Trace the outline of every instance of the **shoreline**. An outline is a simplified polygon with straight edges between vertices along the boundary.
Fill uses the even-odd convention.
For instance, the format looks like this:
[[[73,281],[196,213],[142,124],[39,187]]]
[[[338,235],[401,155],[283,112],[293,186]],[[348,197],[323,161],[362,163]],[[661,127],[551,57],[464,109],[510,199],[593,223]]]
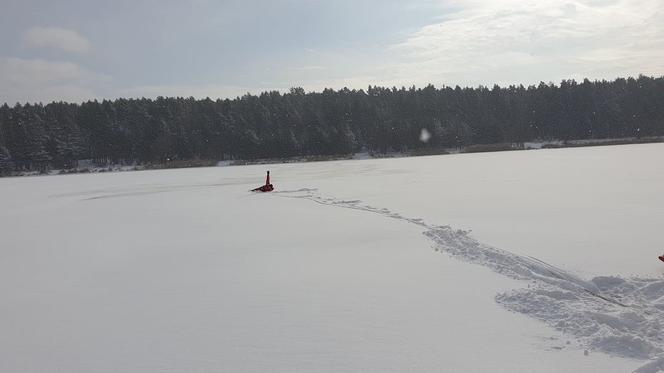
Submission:
[[[206,159],[178,160],[165,163],[143,164],[127,164],[92,165],[89,161],[82,162],[91,166],[68,169],[53,169],[46,171],[21,171],[2,176],[0,178],[35,176],[47,176],[77,174],[136,171],[208,167],[224,167],[269,164],[300,163],[351,160],[394,158],[476,153],[511,151],[519,151],[567,148],[664,143],[664,136],[651,136],[653,137],[598,139],[572,140],[536,140],[519,143],[503,143],[470,145],[462,147],[434,148],[425,148],[400,152],[388,152],[384,153],[372,152],[364,152],[342,155],[330,155],[302,156],[283,158],[273,158],[242,160],[220,160]]]

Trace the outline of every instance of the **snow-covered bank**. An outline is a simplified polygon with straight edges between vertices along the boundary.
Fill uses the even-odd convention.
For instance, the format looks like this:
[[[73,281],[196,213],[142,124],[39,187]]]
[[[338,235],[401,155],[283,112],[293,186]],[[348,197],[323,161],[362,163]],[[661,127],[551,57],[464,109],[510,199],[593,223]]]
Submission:
[[[133,164],[129,165],[121,164],[96,164],[90,160],[79,160],[77,167],[69,169],[49,169],[41,171],[19,171],[0,176],[28,176],[57,175],[83,173],[95,173],[185,168],[210,167],[214,165],[219,167],[255,165],[264,165],[346,160],[352,159],[356,160],[396,158],[419,156],[446,155],[468,153],[546,149],[555,148],[606,146],[660,143],[664,142],[664,136],[645,137],[571,140],[535,140],[523,143],[479,144],[459,147],[437,148],[426,148],[408,151],[380,153],[364,151],[360,153],[341,155],[296,156],[287,158],[241,159],[219,161],[210,159],[172,160],[163,164],[157,163]]]

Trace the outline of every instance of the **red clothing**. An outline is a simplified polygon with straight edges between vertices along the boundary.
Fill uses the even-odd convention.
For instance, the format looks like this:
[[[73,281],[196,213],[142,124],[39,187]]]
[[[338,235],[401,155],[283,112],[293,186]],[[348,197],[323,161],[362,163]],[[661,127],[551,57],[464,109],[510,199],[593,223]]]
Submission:
[[[262,186],[254,189],[251,191],[269,192],[274,190],[274,188],[272,184],[270,182],[270,176],[269,171],[267,171],[266,183]]]
[[[268,192],[275,190],[272,184],[268,184],[257,188],[253,189],[253,191]]]

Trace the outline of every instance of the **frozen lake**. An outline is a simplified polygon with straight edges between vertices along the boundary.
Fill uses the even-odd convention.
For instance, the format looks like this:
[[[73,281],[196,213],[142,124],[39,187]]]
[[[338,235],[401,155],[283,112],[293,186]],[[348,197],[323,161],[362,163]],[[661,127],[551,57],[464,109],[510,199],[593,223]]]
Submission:
[[[664,250],[664,144],[619,146],[437,156],[427,157],[0,179],[0,371],[13,372],[297,372],[420,372],[443,371],[486,372],[629,372],[660,355],[664,346],[657,320],[664,308],[664,265],[656,259]],[[252,194],[248,190],[261,184],[268,168],[278,193]],[[565,325],[554,324],[554,318],[564,319]]]

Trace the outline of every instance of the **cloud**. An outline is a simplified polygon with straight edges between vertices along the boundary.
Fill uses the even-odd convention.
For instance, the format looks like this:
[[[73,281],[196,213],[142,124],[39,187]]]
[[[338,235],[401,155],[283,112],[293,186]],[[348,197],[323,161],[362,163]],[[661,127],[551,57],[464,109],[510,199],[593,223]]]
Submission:
[[[0,57],[0,103],[31,102],[39,101],[46,102],[63,100],[75,102],[95,98],[94,87],[101,83],[109,81],[108,77],[85,70],[75,63],[67,62],[55,62],[38,59],[24,59],[12,57]]]
[[[290,36],[296,35],[297,27],[274,31],[274,25],[267,23],[260,30],[248,29],[235,39],[218,39],[237,25],[209,10],[214,22],[194,8],[173,35],[166,35],[157,28],[143,33],[134,32],[145,22],[145,9],[117,14],[123,18],[108,18],[97,31],[108,35],[104,48],[95,50],[96,58],[82,58],[93,49],[91,43],[77,32],[60,28],[35,27],[26,32],[20,40],[26,47],[52,49],[39,54],[44,60],[0,57],[0,102],[64,100],[78,101],[89,98],[144,97],[166,96],[227,97],[276,89],[286,92],[289,87],[300,86],[308,90],[328,88],[365,88],[369,85],[398,86],[452,85],[533,84],[570,78],[610,79],[630,75],[664,75],[664,26],[664,0],[419,0],[412,2],[389,1],[388,12],[365,29],[352,23],[363,17],[340,21],[334,17],[311,21],[309,37],[272,38],[260,44],[248,43],[267,32]],[[253,12],[238,5],[231,20],[245,14],[242,25],[251,25]],[[86,61],[89,70],[76,63],[47,61],[51,57],[61,58],[64,50],[74,62]],[[394,13],[410,14],[410,21],[388,22]],[[352,30],[340,36],[331,31],[334,27]],[[174,16],[173,10],[165,7],[159,17]],[[112,73],[113,81],[90,70]],[[365,4],[363,10],[374,9]],[[409,13],[413,7],[422,9]],[[343,2],[349,7],[355,3]],[[209,48],[210,43],[220,47]]]
[[[435,23],[422,28],[408,37],[405,41],[392,46],[395,56],[403,55],[397,62],[384,66],[392,72],[394,81],[408,81],[420,84],[431,82],[438,84],[490,84],[533,83],[550,80],[555,81],[567,78],[609,78],[636,74],[664,75],[664,27],[660,27],[664,14],[664,3],[659,0],[572,0],[568,1],[552,0],[525,1],[515,0],[462,0],[454,3],[460,10]]]
[[[299,71],[319,71],[326,70],[326,67],[324,66],[312,65],[308,65],[304,66],[296,66],[291,68],[292,70]]]
[[[89,51],[91,47],[88,40],[75,31],[59,28],[53,28],[33,27],[25,33],[24,38],[25,44],[31,47],[42,48],[47,48],[58,49],[67,52],[77,54],[83,54]]]

